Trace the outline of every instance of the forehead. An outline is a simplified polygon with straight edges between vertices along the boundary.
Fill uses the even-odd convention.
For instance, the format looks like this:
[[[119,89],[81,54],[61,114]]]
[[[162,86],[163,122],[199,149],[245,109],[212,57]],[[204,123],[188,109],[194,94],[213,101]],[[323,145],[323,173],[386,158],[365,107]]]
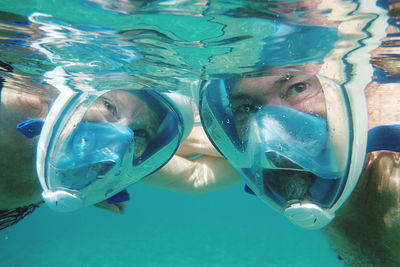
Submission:
[[[108,99],[113,100],[113,103],[122,108],[127,108],[139,105],[141,106],[145,106],[146,105],[145,101],[144,101],[137,96],[130,92],[121,90],[112,90],[103,95],[103,97]]]
[[[316,77],[319,69],[319,63],[312,62],[307,64],[295,66],[279,67],[272,67],[267,70],[263,72],[257,73],[252,73],[244,76],[237,82],[236,82],[231,91],[231,95],[238,95],[242,94],[251,95],[263,93],[264,94],[268,94],[278,92],[281,87],[311,79]]]
[[[273,92],[278,89],[277,88],[273,86],[285,77],[286,76],[279,76],[273,75],[275,76],[267,76],[250,78],[246,78],[242,79],[236,83],[231,92],[231,94],[239,94],[243,93],[250,94],[256,94],[261,92],[265,93],[269,93]]]
[[[106,93],[105,96],[107,96],[116,100],[125,101],[129,99],[129,100],[138,98],[133,94],[127,91],[121,90],[113,90]]]
[[[273,85],[279,84],[279,81],[284,81],[288,75],[293,75],[293,72],[299,72],[295,68],[277,67],[270,67],[267,71],[259,73],[255,73],[247,75],[244,75],[244,77],[236,83],[231,92],[231,94],[238,94],[242,93],[249,94],[254,94],[262,92],[267,93],[273,92],[277,90]]]

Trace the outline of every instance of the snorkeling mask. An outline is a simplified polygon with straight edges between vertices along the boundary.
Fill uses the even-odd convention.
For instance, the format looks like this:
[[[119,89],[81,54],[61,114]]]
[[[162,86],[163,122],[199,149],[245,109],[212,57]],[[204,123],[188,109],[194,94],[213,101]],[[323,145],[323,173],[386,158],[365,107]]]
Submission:
[[[85,206],[91,205],[111,197],[133,183],[156,171],[169,161],[181,143],[191,131],[193,120],[193,105],[191,99],[187,97],[174,92],[161,93],[154,90],[146,90],[128,91],[120,90],[79,92],[68,90],[60,93],[50,110],[41,131],[37,149],[37,170],[40,183],[43,189],[42,197],[48,206],[57,211],[72,211]]]
[[[214,80],[206,81],[201,85],[199,95],[199,110],[204,128],[211,141],[243,178],[248,187],[260,198],[295,224],[310,229],[318,229],[328,224],[335,217],[335,212],[351,194],[362,171],[366,148],[367,132],[366,104],[358,98],[358,102],[350,106],[349,101],[355,98],[334,82],[321,76],[317,76],[325,103],[325,112],[321,114],[308,110],[299,110],[287,105],[273,105],[259,104],[252,108],[248,102],[251,97],[244,96],[242,88],[237,88],[238,79]],[[235,91],[241,92],[239,97],[233,97]]]

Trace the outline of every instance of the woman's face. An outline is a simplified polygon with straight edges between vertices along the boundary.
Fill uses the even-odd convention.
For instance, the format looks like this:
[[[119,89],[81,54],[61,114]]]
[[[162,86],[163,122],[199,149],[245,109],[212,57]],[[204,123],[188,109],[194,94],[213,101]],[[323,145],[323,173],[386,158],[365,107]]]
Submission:
[[[151,137],[155,135],[158,129],[160,124],[158,115],[150,108],[148,104],[143,101],[138,97],[131,93],[126,91],[114,90],[106,93],[97,99],[94,102],[85,115],[84,120],[90,121],[119,123],[129,127],[134,132],[135,150],[135,157],[142,155],[146,148]]]

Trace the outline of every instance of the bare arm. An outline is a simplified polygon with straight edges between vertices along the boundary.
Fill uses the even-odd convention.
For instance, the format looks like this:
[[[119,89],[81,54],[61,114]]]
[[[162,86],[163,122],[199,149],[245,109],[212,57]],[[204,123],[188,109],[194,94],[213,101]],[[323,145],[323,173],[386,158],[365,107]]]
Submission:
[[[176,192],[195,195],[219,190],[239,184],[242,180],[225,159],[218,157],[202,156],[194,160],[189,160],[179,156],[174,156],[161,170],[141,180],[142,183],[164,189],[170,190]]]
[[[188,194],[201,194],[218,190],[233,186],[242,182],[241,178],[229,164],[218,152],[209,141],[202,127],[194,127],[190,135],[180,147],[174,157],[161,169],[157,172],[141,180],[142,183],[156,187],[169,190],[176,192]],[[200,154],[201,156],[192,160],[187,159]]]
[[[176,154],[182,157],[187,158],[192,157],[198,154],[201,154],[216,157],[223,157],[215,148],[209,140],[206,134],[201,126],[198,126],[193,128],[192,132],[190,134],[178,149]]]

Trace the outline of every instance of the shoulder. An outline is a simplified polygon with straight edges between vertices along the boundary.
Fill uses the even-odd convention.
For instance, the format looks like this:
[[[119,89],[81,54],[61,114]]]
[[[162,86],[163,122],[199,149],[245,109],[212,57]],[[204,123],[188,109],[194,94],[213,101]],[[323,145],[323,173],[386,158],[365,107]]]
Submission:
[[[400,245],[400,196],[399,192],[400,178],[400,157],[399,153],[383,151],[368,154],[364,170],[356,188],[348,200],[336,214],[336,219],[322,231],[337,250],[340,255],[348,264],[356,266],[399,266],[400,262],[400,255],[398,255],[398,248]]]

